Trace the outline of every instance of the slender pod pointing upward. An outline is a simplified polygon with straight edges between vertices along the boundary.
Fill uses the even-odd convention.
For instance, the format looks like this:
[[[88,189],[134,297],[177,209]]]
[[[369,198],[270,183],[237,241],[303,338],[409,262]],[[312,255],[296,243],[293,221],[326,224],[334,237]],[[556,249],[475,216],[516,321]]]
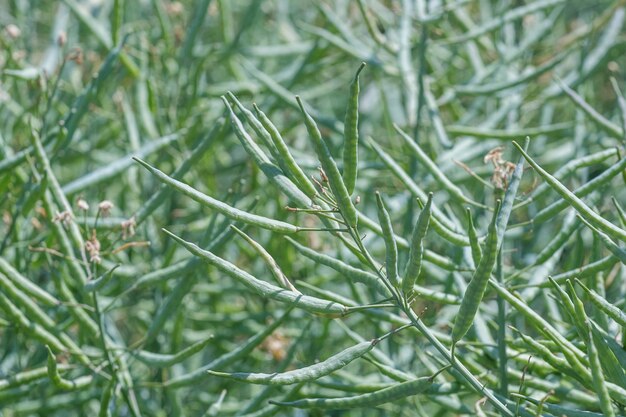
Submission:
[[[587,331],[586,339],[587,343],[588,357],[594,387],[597,393],[601,409],[605,417],[614,417],[616,416],[609,391],[607,387],[598,349],[595,344],[592,332],[591,324],[588,322],[586,323]]]
[[[301,187],[303,192],[311,198],[315,197],[317,194],[315,187],[311,181],[306,175],[291,154],[278,129],[271,121],[264,112],[261,111],[257,105],[253,103],[253,106],[260,122],[269,133],[271,139],[276,147],[278,153],[282,159],[284,164],[294,180]]]
[[[276,158],[276,162],[280,164],[280,160],[278,156],[278,152],[273,141],[272,140],[268,131],[255,116],[253,112],[247,109],[232,92],[228,91],[227,95],[230,100],[234,102],[237,107],[241,112],[243,114],[244,118],[252,128],[258,137],[262,142],[270,151],[272,157]],[[228,106],[230,112],[233,109]],[[222,97],[223,101],[225,99],[223,95]]]
[[[332,157],[330,151],[323,139],[315,121],[306,111],[303,103],[299,96],[295,96],[302,113],[308,133],[312,140],[315,151],[326,175],[332,192],[336,199],[338,208],[350,227],[355,228],[357,224],[358,215],[355,206],[351,200],[345,184],[337,167],[336,163]]]
[[[363,61],[358,69],[350,86],[350,94],[345,116],[344,127],[343,177],[348,193],[353,194],[356,182],[358,167],[358,104],[360,88],[359,81],[359,75],[366,65]]]
[[[598,308],[605,313],[621,326],[626,328],[626,314],[619,308],[616,305],[612,304],[594,290],[590,289],[586,286],[577,278],[575,278],[575,282],[580,285],[587,294],[591,302]]]
[[[479,243],[478,235],[474,226],[470,209],[466,207],[466,215],[468,222],[468,235],[470,243],[472,258],[476,266],[478,266],[480,262],[482,255],[482,249]]]
[[[513,144],[520,152],[528,162],[546,182],[552,188],[578,212],[582,218],[586,220],[591,224],[604,232],[608,235],[623,242],[626,242],[626,231],[611,223],[596,213],[585,203],[554,177],[537,164],[524,150],[519,144],[514,141]]]
[[[458,313],[457,314],[452,332],[452,338],[453,346],[464,337],[470,328],[482,300],[497,258],[498,244],[498,236],[496,223],[501,203],[498,199],[491,222],[489,226],[484,251],[479,264],[467,287]]]
[[[376,196],[378,215],[379,221],[381,225],[384,240],[386,249],[386,260],[385,264],[388,282],[397,287],[400,284],[398,274],[398,269],[397,265],[398,261],[398,254],[397,245],[395,240],[390,216],[379,192],[376,192]]]
[[[431,214],[432,203],[433,197],[433,193],[429,193],[428,200],[419,216],[413,231],[409,255],[409,259],[406,266],[402,283],[402,290],[408,300],[413,292],[414,286],[421,271],[424,248],[423,242],[428,230]]]
[[[231,123],[235,132],[243,147],[252,158],[271,183],[273,183],[276,187],[293,201],[305,207],[310,207],[312,202],[284,173],[279,166],[275,165],[265,153],[246,131],[241,121],[234,112],[226,97],[221,97],[230,114]]]

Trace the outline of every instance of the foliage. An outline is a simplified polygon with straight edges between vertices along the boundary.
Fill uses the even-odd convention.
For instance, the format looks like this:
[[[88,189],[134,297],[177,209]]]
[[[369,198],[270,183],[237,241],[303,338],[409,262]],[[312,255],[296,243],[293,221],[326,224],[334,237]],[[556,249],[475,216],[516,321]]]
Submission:
[[[198,0],[186,2],[104,0],[45,2],[11,0],[1,3],[0,148],[0,415],[198,415],[292,415],[296,406],[316,417],[331,408],[336,415],[566,415],[623,415],[626,404],[626,211],[626,102],[623,98],[626,6],[623,1],[389,1],[367,0],[327,2]]]

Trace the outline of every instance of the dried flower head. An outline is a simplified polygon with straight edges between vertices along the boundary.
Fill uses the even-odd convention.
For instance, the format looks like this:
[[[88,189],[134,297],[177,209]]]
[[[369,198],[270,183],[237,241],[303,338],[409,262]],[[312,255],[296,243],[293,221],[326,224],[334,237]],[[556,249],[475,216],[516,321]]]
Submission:
[[[498,146],[487,153],[484,158],[484,163],[492,162],[494,166],[495,167],[496,167],[504,162],[502,158],[502,156],[504,149],[502,146]]]
[[[63,31],[62,31],[58,34],[57,38],[57,42],[58,46],[63,47],[65,44],[67,40],[67,36],[65,32]]]
[[[328,183],[328,178],[324,171],[320,166],[319,169],[321,180],[324,183]]]
[[[67,225],[72,222],[72,217],[73,217],[71,212],[67,210],[64,210],[66,211],[56,213],[53,219],[53,222],[57,222],[55,223],[61,222]]]
[[[89,253],[90,257],[90,262],[101,263],[100,250],[101,248],[99,240],[97,238],[95,228],[92,232],[91,238],[85,242],[85,250]]]
[[[99,203],[98,208],[102,216],[105,217],[110,215],[110,212],[114,205],[111,201],[107,200],[104,200]]]
[[[81,210],[85,211],[89,210],[89,205],[83,198],[79,198],[77,201],[77,207]]]
[[[21,31],[18,26],[14,24],[10,24],[5,27],[5,31],[8,37],[12,39],[16,39],[21,36]]]
[[[129,219],[124,221],[121,223],[122,231],[122,239],[126,239],[135,235],[135,231],[136,223],[135,218],[134,216]]]
[[[83,64],[84,60],[82,49],[78,48],[75,48],[68,54],[67,59],[71,61],[74,61],[76,64],[81,65]]]
[[[504,149],[502,146],[498,146],[487,153],[484,158],[484,163],[492,163],[494,167],[494,171],[490,182],[498,189],[507,189],[509,179],[515,168],[515,164],[509,161],[504,160],[502,156]]]

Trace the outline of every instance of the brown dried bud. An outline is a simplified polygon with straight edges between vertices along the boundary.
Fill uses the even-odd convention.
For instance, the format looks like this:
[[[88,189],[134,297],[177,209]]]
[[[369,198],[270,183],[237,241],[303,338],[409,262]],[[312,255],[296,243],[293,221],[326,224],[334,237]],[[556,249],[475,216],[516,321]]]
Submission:
[[[100,202],[98,206],[99,210],[104,218],[110,215],[110,212],[114,205],[111,201],[107,200],[103,200],[105,201]]]
[[[66,210],[66,211],[61,212],[57,212],[53,218],[53,222],[57,223],[60,222],[65,223],[63,224],[68,225],[72,220],[72,213]]]
[[[134,216],[129,219],[124,221],[121,223],[122,231],[122,239],[126,239],[135,235],[135,231],[136,223],[135,218]]]
[[[61,47],[62,47],[66,44],[67,38],[66,32],[62,31],[58,34],[57,39],[57,45]]]
[[[81,210],[85,211],[89,210],[89,205],[83,198],[79,198],[77,201],[77,207]]]

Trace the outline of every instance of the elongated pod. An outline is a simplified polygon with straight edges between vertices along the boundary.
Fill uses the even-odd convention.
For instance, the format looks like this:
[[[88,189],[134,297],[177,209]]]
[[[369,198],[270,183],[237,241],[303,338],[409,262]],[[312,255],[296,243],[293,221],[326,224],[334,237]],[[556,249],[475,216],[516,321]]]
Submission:
[[[358,166],[358,144],[359,140],[358,125],[358,104],[360,88],[359,83],[359,76],[366,64],[363,62],[358,68],[353,80],[350,85],[349,99],[346,111],[344,123],[344,140],[343,163],[343,179],[349,194],[353,194],[356,182]]]
[[[498,239],[496,223],[500,206],[500,200],[498,200],[492,220],[489,226],[484,252],[475,272],[472,277],[463,297],[461,305],[456,317],[452,333],[452,340],[454,345],[463,338],[472,325],[475,316],[481,303],[493,269],[497,258],[498,244]]]
[[[376,197],[378,214],[378,218],[381,226],[386,249],[386,260],[385,265],[387,278],[392,285],[398,287],[400,283],[398,275],[398,254],[397,245],[394,236],[391,220],[380,193],[376,192]]]
[[[409,254],[409,259],[406,266],[402,282],[402,290],[408,299],[413,292],[413,289],[421,270],[424,250],[423,242],[428,230],[431,214],[433,195],[434,194],[430,193],[426,204],[420,214],[417,221],[412,234],[411,243]]]
[[[393,385],[393,386],[369,393],[350,397],[332,398],[310,398],[289,402],[270,402],[277,405],[306,409],[310,408],[325,409],[343,409],[373,407],[395,401],[424,392],[432,385],[432,377],[423,377],[417,379]]]
[[[349,226],[355,228],[357,224],[358,215],[355,206],[351,200],[345,184],[340,174],[336,164],[314,120],[306,111],[303,103],[300,97],[295,97],[298,103],[302,112],[307,130],[312,141],[313,146],[328,180],[332,192],[336,199],[337,205],[341,213],[346,220]]]
[[[313,365],[302,368],[281,373],[248,373],[242,372],[228,373],[209,370],[208,373],[212,375],[233,379],[255,384],[270,385],[286,385],[316,380],[346,366],[351,362],[371,351],[375,345],[377,340],[375,339],[371,341],[366,341],[350,347],[323,361]]]

